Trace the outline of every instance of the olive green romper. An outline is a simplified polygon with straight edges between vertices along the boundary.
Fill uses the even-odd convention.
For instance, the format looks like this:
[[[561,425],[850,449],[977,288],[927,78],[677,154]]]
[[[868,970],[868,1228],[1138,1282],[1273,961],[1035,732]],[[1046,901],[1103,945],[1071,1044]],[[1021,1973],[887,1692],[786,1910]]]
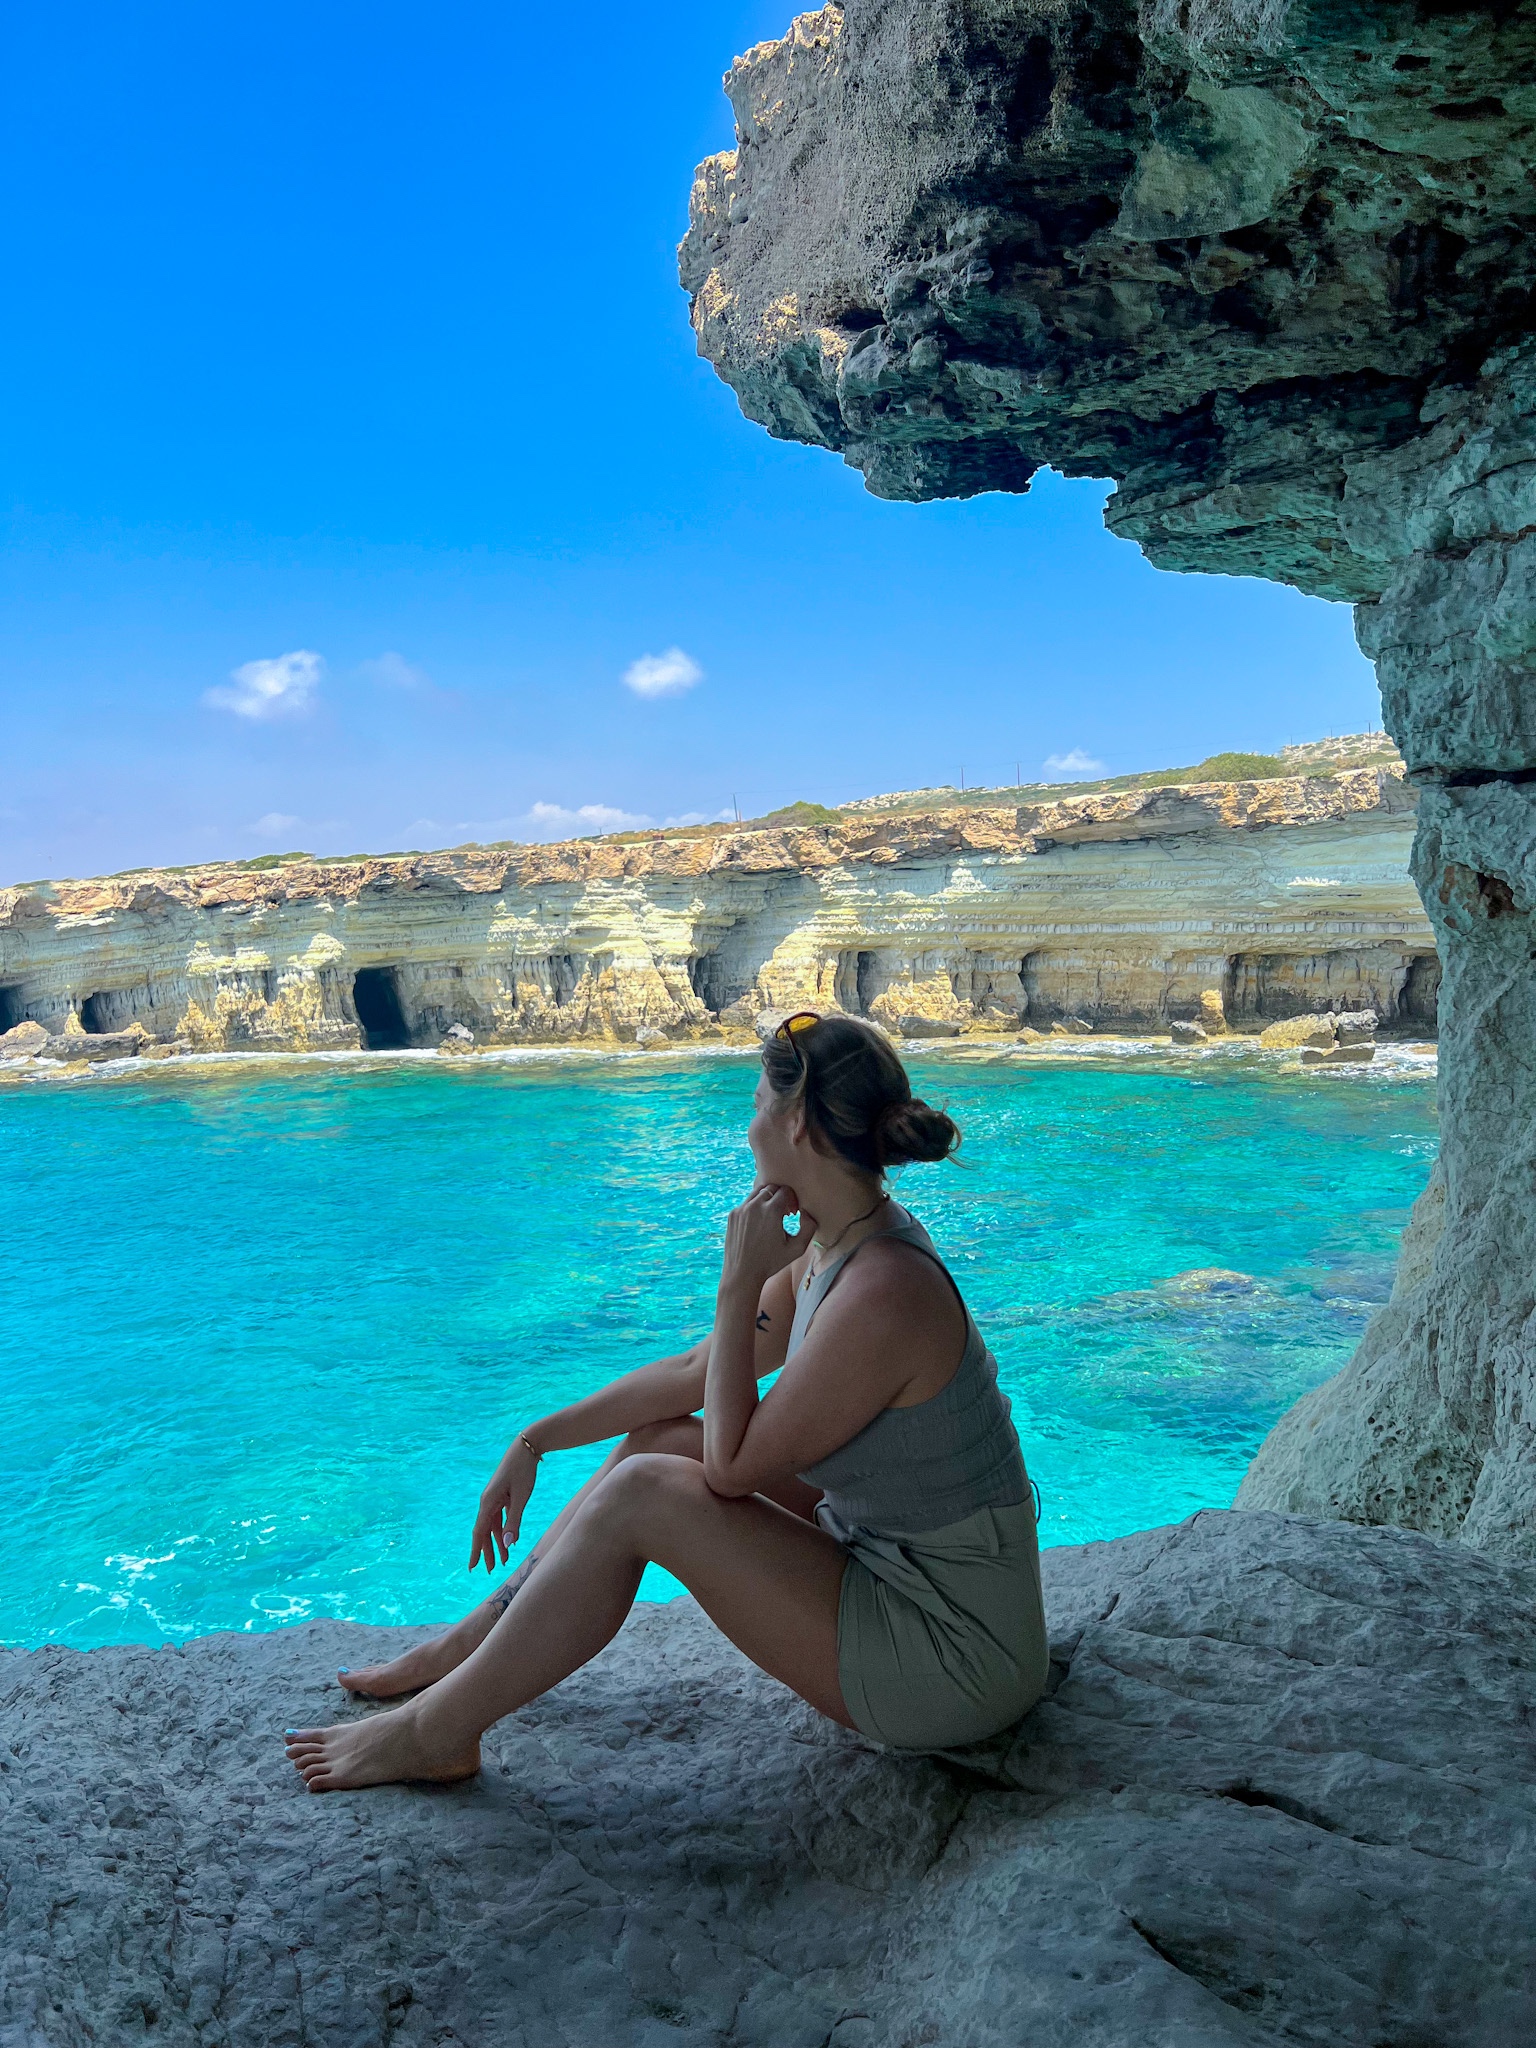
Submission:
[[[1019,1719],[1040,1696],[1049,1670],[1034,1509],[1020,1446],[993,1358],[967,1309],[966,1344],[958,1369],[940,1393],[912,1407],[885,1409],[850,1441],[798,1476],[824,1493],[815,1517],[849,1551],[838,1616],[839,1673],[845,1703],[858,1728],[873,1739],[906,1749],[946,1748],[986,1738]],[[867,1239],[800,1286],[787,1356],[798,1350],[822,1301]],[[955,1285],[923,1227],[904,1209],[901,1222],[873,1236],[897,1238],[932,1259]]]

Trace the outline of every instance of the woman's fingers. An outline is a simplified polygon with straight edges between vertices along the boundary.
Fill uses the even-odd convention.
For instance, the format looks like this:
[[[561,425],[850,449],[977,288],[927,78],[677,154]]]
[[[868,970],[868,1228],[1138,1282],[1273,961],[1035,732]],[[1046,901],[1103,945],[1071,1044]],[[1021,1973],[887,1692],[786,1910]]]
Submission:
[[[469,1568],[472,1572],[483,1556],[487,1572],[493,1572],[495,1568],[494,1534],[499,1517],[499,1511],[488,1509],[483,1504],[474,1526],[472,1537],[472,1551]]]

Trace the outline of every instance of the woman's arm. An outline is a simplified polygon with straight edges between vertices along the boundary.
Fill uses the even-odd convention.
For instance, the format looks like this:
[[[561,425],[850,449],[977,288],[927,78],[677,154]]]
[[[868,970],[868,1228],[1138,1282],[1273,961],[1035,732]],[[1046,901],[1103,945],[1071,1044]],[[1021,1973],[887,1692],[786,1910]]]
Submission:
[[[694,1413],[702,1400],[708,1339],[682,1352],[653,1362],[619,1378],[586,1397],[527,1425],[516,1434],[482,1494],[472,1534],[471,1571],[482,1558],[489,1572],[506,1563],[510,1547],[518,1541],[522,1517],[535,1486],[538,1464],[543,1453],[597,1442],[648,1424]]]
[[[682,1352],[656,1361],[619,1378],[586,1397],[532,1423],[516,1435],[482,1495],[472,1538],[471,1570],[483,1556],[488,1571],[507,1561],[508,1548],[518,1540],[521,1518],[534,1487],[539,1459],[544,1453],[601,1441],[653,1423],[693,1414],[704,1404],[709,1337]],[[787,1272],[775,1276],[760,1293],[752,1336],[752,1370],[759,1379],[782,1367],[794,1312],[793,1289]]]
[[[722,1493],[751,1492],[757,1487],[732,1484],[740,1451],[759,1402],[757,1344],[764,1329],[771,1330],[781,1365],[793,1317],[794,1278],[808,1254],[815,1221],[801,1214],[796,1237],[785,1234],[784,1221],[797,1213],[796,1198],[790,1189],[767,1186],[757,1189],[729,1215],[713,1331],[708,1345],[704,1401],[704,1468],[710,1488]]]
[[[964,1320],[951,1286],[934,1264],[889,1241],[869,1243],[823,1304],[804,1343],[768,1394],[760,1398],[750,1370],[751,1284],[755,1265],[780,1254],[767,1226],[772,1190],[765,1190],[732,1214],[706,1378],[704,1470],[711,1489],[726,1496],[744,1496],[799,1473],[848,1442],[908,1389],[936,1391],[955,1371],[964,1345]],[[782,1239],[782,1208],[771,1220]]]
[[[708,1347],[707,1338],[679,1353],[653,1362],[616,1379],[587,1396],[526,1426],[522,1433],[540,1454],[601,1441],[645,1425],[694,1413],[702,1403]]]
[[[683,1352],[651,1363],[613,1381],[592,1394],[532,1423],[522,1433],[540,1454],[601,1441],[649,1424],[696,1413],[704,1405],[711,1338],[706,1337]],[[754,1298],[750,1371],[756,1380],[765,1377],[783,1365],[794,1306],[792,1283],[788,1271],[774,1275]]]

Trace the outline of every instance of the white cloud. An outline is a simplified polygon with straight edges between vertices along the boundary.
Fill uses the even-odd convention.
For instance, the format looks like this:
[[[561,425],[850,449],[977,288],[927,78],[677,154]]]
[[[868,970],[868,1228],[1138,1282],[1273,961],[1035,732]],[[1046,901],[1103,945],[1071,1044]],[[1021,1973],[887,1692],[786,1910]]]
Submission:
[[[360,677],[377,686],[390,689],[409,691],[430,687],[431,679],[423,670],[411,664],[399,652],[387,651],[376,658],[359,663],[357,672]]]
[[[625,685],[638,696],[648,700],[681,694],[694,687],[705,678],[703,669],[680,648],[673,646],[659,655],[644,655],[630,665],[623,677]]]
[[[619,807],[592,803],[571,807],[538,800],[522,815],[490,819],[456,821],[451,828],[431,819],[418,819],[410,830],[436,832],[452,829],[478,841],[491,842],[508,838],[539,841],[548,841],[657,827],[658,821],[650,814],[629,812]],[[735,816],[729,805],[714,814],[690,812],[668,817],[661,821],[662,828],[684,827],[708,822],[729,821]]]
[[[251,661],[231,671],[231,687],[210,688],[203,697],[207,704],[256,721],[302,713],[308,709],[325,671],[325,662],[317,652],[300,649],[272,658]]]
[[[655,821],[649,815],[630,813],[614,806],[590,803],[571,808],[541,801],[533,804],[524,818],[516,822],[535,837],[545,839],[588,836],[652,826]]]
[[[297,815],[269,812],[257,820],[252,828],[257,833],[265,837],[277,837],[285,835],[301,822]]]
[[[1105,763],[1092,757],[1083,749],[1075,747],[1063,754],[1054,754],[1046,759],[1043,765],[1046,771],[1067,775],[1096,775],[1102,773]]]

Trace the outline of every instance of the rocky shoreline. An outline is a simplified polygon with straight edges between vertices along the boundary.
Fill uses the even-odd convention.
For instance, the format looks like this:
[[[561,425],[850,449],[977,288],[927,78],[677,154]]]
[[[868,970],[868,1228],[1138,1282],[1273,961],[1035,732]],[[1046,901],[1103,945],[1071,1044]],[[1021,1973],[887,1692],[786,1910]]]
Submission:
[[[1248,1030],[1316,1009],[1374,1010],[1386,1025],[1422,1035],[1433,1030],[1440,974],[1432,934],[1406,872],[1417,794],[1393,763],[1259,779],[1060,794],[1046,802],[847,812],[831,822],[341,860],[295,858],[0,890],[0,1052],[71,1062],[173,1052],[264,1051],[749,1042],[761,1016],[805,1004],[867,1016],[898,1036],[1159,1030],[1218,1011],[1224,1023]]]
[[[637,1045],[589,1038],[529,1045],[446,1045],[373,1051],[358,1047],[310,1051],[243,1049],[197,1053],[184,1044],[162,1045],[127,1034],[104,1043],[76,1035],[48,1041],[46,1051],[31,1052],[24,1038],[0,1043],[0,1085],[133,1077],[149,1070],[168,1072],[336,1065],[373,1068],[455,1059],[466,1067],[558,1060],[614,1061],[703,1058],[755,1053],[761,1042],[760,1030],[724,1028],[674,1040],[659,1034]],[[1409,1065],[1433,1071],[1438,1055],[1437,1040],[1409,1031],[1383,1033],[1344,1047],[1333,1037],[1334,1016],[1322,1012],[1291,1020],[1285,1036],[1237,1031],[1151,1033],[1071,1030],[1005,1032],[976,1028],[893,1038],[905,1056],[965,1061],[1006,1059],[1024,1065],[1133,1058],[1184,1061],[1214,1056],[1266,1056],[1282,1073],[1300,1073],[1320,1065],[1358,1067],[1377,1062],[1394,1071]]]

